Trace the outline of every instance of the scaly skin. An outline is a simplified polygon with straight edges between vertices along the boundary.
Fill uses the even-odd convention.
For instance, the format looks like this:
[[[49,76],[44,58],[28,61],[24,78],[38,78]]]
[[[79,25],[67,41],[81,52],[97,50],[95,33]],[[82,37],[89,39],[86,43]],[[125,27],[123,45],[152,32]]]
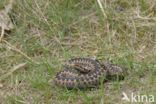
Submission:
[[[96,60],[95,60],[88,58],[73,58],[75,59],[68,60],[63,66],[63,70],[57,73],[54,80],[56,84],[57,85],[62,87],[66,87],[68,89],[78,88],[81,89],[93,87],[97,87],[100,83],[102,79],[103,77],[104,79],[107,75],[111,75],[122,74],[123,69],[118,66],[110,63],[106,62],[101,63]]]

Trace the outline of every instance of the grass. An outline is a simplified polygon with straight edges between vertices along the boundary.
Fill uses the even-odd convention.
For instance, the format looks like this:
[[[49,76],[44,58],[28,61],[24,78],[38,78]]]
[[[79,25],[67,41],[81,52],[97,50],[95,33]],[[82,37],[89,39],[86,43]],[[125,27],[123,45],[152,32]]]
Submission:
[[[129,103],[121,100],[123,91],[128,94],[134,93],[147,94],[153,94],[156,98],[156,70],[155,72],[156,67],[155,63],[156,59],[156,2],[152,0],[133,0],[129,1],[125,0],[120,0],[102,1],[103,10],[106,16],[104,16],[98,3],[96,0],[42,0],[16,0],[12,13],[9,14],[12,20],[15,25],[15,29],[10,34],[5,37],[7,41],[20,50],[36,62],[39,62],[39,65],[32,62],[17,52],[10,50],[5,43],[0,43],[0,76],[8,72],[12,67],[17,65],[22,62],[27,62],[26,67],[17,71],[0,83],[3,87],[0,87],[0,101],[4,104],[36,104],[40,103],[51,104],[100,104]],[[61,68],[61,64],[64,60],[72,58],[70,57],[95,57],[101,60],[108,60],[120,65],[127,67],[130,74],[122,81],[111,81],[103,85],[98,89],[81,91],[83,90],[73,90],[69,91],[65,89],[58,88],[51,81],[56,73]],[[0,3],[1,8],[6,4],[8,0],[5,0]]]

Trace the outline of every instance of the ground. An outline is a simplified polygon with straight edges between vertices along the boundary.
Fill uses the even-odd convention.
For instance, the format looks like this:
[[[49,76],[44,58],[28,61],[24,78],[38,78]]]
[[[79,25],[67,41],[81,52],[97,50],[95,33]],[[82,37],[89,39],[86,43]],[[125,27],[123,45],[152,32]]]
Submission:
[[[99,0],[17,0],[14,3],[12,12],[9,14],[14,24],[14,29],[3,37],[6,42],[2,41],[0,44],[0,77],[8,73],[16,66],[22,63],[27,63],[24,67],[18,69],[7,77],[0,81],[0,102],[3,104],[54,104],[108,104],[129,104],[132,102],[122,101],[123,92],[129,96],[133,93],[137,95],[154,95],[156,100],[156,49],[156,1],[154,0]],[[108,60],[116,64],[126,67],[130,73],[121,81],[110,81],[105,83],[97,89],[87,90],[68,90],[57,87],[52,81],[55,75],[61,68],[61,64],[65,60],[72,58],[73,57],[95,57],[100,60]],[[1,9],[7,4],[9,0],[3,0],[0,4]],[[148,101],[143,103],[149,103]],[[20,50],[20,52],[16,50]]]

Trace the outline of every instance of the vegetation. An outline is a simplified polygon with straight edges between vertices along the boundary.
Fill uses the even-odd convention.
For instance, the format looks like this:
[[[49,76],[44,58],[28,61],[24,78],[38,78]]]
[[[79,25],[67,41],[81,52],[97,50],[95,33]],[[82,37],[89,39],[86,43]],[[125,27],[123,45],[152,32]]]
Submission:
[[[130,103],[122,100],[122,93],[124,92],[129,95],[132,93],[148,94],[156,96],[156,55],[156,1],[152,0],[100,0],[84,0],[15,0],[12,12],[9,14],[14,24],[14,30],[2,39],[14,46],[12,50],[5,42],[0,42],[0,76],[1,76],[7,73],[15,66],[26,61],[26,66],[22,68],[0,82],[0,101],[4,104],[59,104],[115,104]],[[101,60],[108,60],[114,63],[127,67],[130,74],[122,81],[112,81],[104,83],[100,88],[91,90],[67,90],[55,86],[52,80],[56,73],[61,67],[61,63],[65,60],[69,59],[72,57],[95,57]],[[0,8],[7,4],[8,0],[3,0],[0,4]],[[15,50],[18,49],[28,57]]]

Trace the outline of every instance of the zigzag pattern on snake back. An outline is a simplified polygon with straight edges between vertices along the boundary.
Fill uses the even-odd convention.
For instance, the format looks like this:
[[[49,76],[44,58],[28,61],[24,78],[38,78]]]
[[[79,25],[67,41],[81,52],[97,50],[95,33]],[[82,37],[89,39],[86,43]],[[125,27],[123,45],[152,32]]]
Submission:
[[[68,89],[78,88],[81,89],[91,87],[97,87],[99,85],[102,78],[106,77],[107,74],[112,74],[116,72],[122,72],[121,68],[106,62],[106,63],[101,64],[99,61],[89,58],[73,58],[75,59],[71,59],[67,61],[66,61],[62,68],[64,69],[62,70],[56,74],[54,80],[56,84],[57,85],[62,87],[66,87]]]

